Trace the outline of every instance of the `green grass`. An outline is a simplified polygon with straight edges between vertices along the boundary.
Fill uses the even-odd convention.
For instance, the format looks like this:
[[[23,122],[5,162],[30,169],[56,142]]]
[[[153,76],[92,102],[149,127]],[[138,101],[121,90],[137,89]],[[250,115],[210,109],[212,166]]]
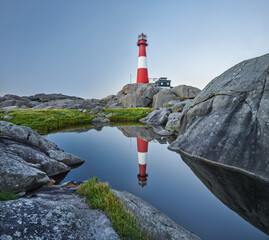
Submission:
[[[18,197],[13,191],[5,190],[0,190],[0,201],[14,200],[19,198]]]
[[[111,222],[113,227],[118,234],[122,239],[139,240],[144,240],[153,239],[153,237],[148,233],[140,227],[138,222],[129,211],[125,210],[125,206],[124,206],[123,202],[119,201],[110,189],[108,184],[100,182],[97,178],[92,178],[86,182],[81,185],[78,190],[78,194],[85,196],[87,202],[92,209],[100,209],[104,210],[106,214],[109,218]]]
[[[38,110],[30,109],[19,109],[17,110],[11,110],[6,113],[4,111],[0,111],[0,116],[0,120],[7,121],[11,122],[15,124],[29,127],[41,134],[46,134],[51,131],[60,129],[69,126],[83,124],[87,124],[91,123],[91,120],[97,116],[88,113],[84,113],[77,110],[73,110],[63,109],[59,110],[55,109],[42,109]],[[2,119],[1,116],[5,115],[9,115],[13,117],[8,120]]]
[[[114,115],[108,118],[111,120],[109,121],[114,122],[138,122],[139,120],[140,119],[148,115],[148,113],[154,110],[150,108],[132,108],[124,109],[116,108],[118,109],[108,108],[103,108],[104,113],[107,114],[111,113]]]
[[[31,109],[15,109],[17,110],[4,111],[0,111],[0,115],[0,120],[5,121],[11,122],[17,125],[26,126],[31,128],[41,134],[47,134],[47,133],[68,127],[73,126],[90,124],[93,118],[97,117],[97,115],[90,114],[89,112],[84,113],[77,110],[69,109],[37,109],[39,110]],[[111,122],[138,122],[138,120],[146,116],[153,109],[148,108],[118,109],[103,108],[105,114],[113,113],[113,116],[109,117]],[[6,115],[13,117],[10,119],[5,119],[1,118]]]

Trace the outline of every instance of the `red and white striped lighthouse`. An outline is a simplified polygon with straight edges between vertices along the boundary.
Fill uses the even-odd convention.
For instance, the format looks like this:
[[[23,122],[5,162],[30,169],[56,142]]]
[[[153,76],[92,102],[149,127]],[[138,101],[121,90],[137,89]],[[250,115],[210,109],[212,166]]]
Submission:
[[[138,40],[137,44],[139,47],[138,67],[137,74],[137,83],[149,83],[148,77],[147,62],[146,52],[147,40],[147,36],[142,33],[142,34],[138,36]]]
[[[149,143],[141,139],[137,138],[138,157],[139,169],[139,174],[137,175],[139,182],[139,186],[140,184],[143,188],[147,183],[147,178],[148,176],[146,172],[147,160],[148,144]]]

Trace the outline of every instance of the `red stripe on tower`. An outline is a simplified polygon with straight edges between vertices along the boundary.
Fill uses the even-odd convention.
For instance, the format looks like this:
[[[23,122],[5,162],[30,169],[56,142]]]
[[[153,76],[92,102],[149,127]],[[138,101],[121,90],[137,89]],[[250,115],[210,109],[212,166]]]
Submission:
[[[147,36],[142,33],[142,34],[138,36],[138,40],[137,44],[139,47],[138,65],[137,76],[137,83],[149,83],[148,77],[147,62],[146,52],[147,40]]]
[[[143,188],[147,183],[147,178],[148,176],[146,172],[147,160],[148,144],[149,143],[141,139],[137,138],[138,157],[139,168],[139,172],[138,177],[137,175],[139,182],[139,186],[140,184]]]

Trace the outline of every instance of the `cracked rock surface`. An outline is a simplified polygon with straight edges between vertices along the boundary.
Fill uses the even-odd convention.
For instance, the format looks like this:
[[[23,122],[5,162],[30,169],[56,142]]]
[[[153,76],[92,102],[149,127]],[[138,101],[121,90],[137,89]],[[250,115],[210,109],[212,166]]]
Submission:
[[[38,188],[50,182],[50,178],[61,174],[65,174],[70,171],[70,167],[84,163],[84,160],[69,153],[65,152],[57,147],[57,145],[47,140],[30,128],[16,125],[8,122],[0,121],[0,131],[5,134],[0,134],[0,189],[10,189],[17,192],[22,191],[26,191]]]
[[[143,227],[146,231],[151,232],[156,240],[200,240],[200,238],[175,222],[148,203],[141,199],[127,192],[123,191],[118,191],[114,190],[114,194],[124,203],[126,207],[135,217],[138,221],[141,227]]]
[[[269,54],[242,62],[229,69],[222,74],[211,81],[183,111],[180,126],[180,134],[176,141],[169,146],[169,149],[185,154],[243,170],[260,177],[269,180],[269,150],[268,146],[269,138]]]
[[[91,210],[86,203],[84,198],[75,194],[75,188],[62,188],[59,186],[51,186],[49,187],[43,188],[24,198],[4,202],[0,202],[0,239],[6,240],[8,239],[19,240],[23,239],[28,240],[32,239],[49,240],[59,239],[82,240],[93,240],[97,239],[104,240],[115,240],[119,239],[118,235],[114,231],[109,220],[101,210]]]

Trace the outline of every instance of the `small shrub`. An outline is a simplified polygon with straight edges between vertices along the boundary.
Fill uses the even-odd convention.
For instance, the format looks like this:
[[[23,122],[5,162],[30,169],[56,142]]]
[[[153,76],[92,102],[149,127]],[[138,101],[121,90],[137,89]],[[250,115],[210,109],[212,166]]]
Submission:
[[[2,201],[13,200],[18,199],[17,193],[16,195],[13,191],[7,190],[0,190],[0,201]]]

